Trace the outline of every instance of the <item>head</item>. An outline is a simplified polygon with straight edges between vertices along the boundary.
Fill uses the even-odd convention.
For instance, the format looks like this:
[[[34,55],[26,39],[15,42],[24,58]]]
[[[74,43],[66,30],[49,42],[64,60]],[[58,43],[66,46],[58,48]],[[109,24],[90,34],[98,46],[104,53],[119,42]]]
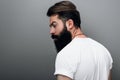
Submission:
[[[48,9],[47,16],[50,17],[50,32],[51,36],[53,39],[55,43],[57,49],[57,53],[58,52],[64,47],[72,40],[72,36],[71,31],[73,27],[76,28],[81,28],[80,25],[81,24],[80,15],[76,8],[76,7],[72,2],[68,1],[62,1],[60,2],[59,2],[55,4]]]

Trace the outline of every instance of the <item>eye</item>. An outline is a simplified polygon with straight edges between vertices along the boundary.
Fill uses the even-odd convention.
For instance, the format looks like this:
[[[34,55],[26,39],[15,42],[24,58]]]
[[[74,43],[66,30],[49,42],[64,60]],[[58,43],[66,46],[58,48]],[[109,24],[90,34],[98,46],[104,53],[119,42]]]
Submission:
[[[55,29],[57,25],[57,23],[54,23],[52,25]]]
[[[52,27],[56,28],[57,24],[58,23],[54,22],[50,24],[50,27]]]

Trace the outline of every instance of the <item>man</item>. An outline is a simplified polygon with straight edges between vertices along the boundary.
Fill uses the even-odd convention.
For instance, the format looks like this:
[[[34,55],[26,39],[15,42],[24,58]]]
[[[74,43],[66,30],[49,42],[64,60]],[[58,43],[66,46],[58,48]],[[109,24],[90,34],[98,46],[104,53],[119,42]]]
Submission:
[[[81,22],[79,13],[75,6],[72,2],[68,1],[61,1],[52,6],[48,9],[47,16],[51,17],[50,18],[50,32],[52,39],[53,39],[58,53],[56,58],[55,67],[55,74],[57,78],[57,80],[111,80],[111,75],[112,63],[113,61],[111,56],[108,50],[102,45],[96,41],[90,38],[83,34],[83,33],[81,30],[81,25],[80,27]]]

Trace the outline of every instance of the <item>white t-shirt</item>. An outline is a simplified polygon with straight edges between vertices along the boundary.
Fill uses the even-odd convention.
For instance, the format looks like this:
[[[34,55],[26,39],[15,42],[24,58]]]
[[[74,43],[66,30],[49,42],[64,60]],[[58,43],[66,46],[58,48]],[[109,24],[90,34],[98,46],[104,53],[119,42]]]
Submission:
[[[68,77],[74,80],[108,80],[108,78],[109,72],[112,67],[112,65],[113,61],[111,56],[108,50],[102,45],[96,41],[90,38],[74,38],[71,42],[60,51],[57,55],[55,65],[55,71],[54,75],[60,74]]]

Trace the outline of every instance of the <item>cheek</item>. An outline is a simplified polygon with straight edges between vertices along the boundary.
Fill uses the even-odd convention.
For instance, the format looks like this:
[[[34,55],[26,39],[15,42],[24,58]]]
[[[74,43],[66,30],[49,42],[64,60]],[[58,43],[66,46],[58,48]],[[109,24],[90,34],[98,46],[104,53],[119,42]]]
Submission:
[[[63,31],[64,27],[63,25],[60,25],[56,27],[56,34],[58,35]]]

